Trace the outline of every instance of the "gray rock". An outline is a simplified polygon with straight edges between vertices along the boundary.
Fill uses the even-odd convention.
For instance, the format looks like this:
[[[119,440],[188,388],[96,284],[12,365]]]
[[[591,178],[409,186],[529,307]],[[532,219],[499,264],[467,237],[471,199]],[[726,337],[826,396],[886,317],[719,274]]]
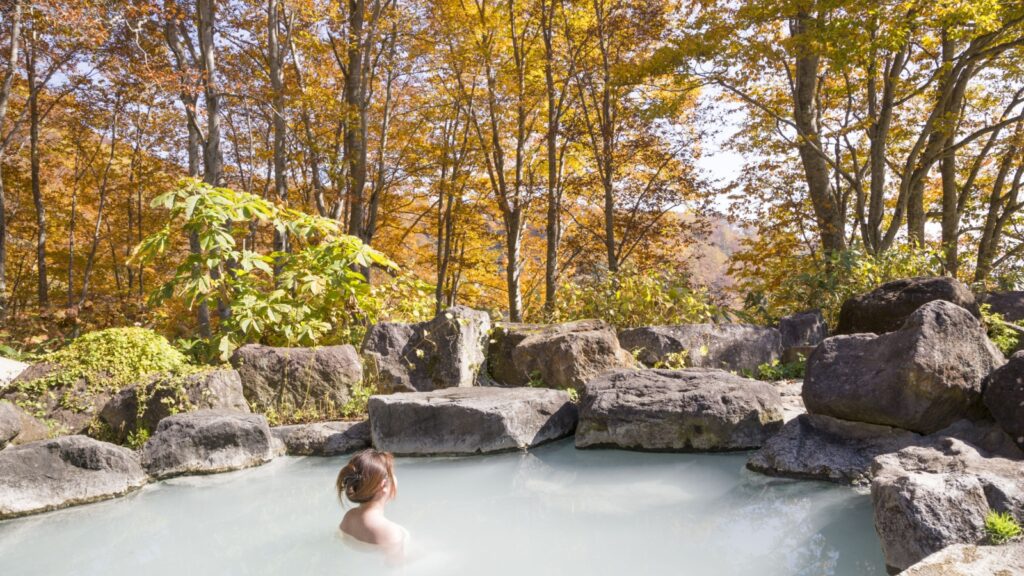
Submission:
[[[430,455],[434,454],[467,455],[525,449],[572,434],[577,422],[577,409],[565,391],[537,388],[472,387],[371,397],[368,408],[373,444],[376,449],[403,455]]]
[[[979,546],[971,544],[954,544],[934,553],[899,574],[901,576],[978,576],[982,575],[1001,576],[1011,576],[1024,574],[1024,542],[1017,541],[998,546]]]
[[[724,451],[757,448],[782,427],[783,407],[779,393],[772,384],[743,378],[727,372],[712,369],[654,370],[623,370],[608,373],[586,384],[580,401],[580,420],[576,434],[576,447],[617,447],[626,449],[658,451]]]
[[[921,433],[935,432],[962,418],[977,419],[985,417],[987,412],[982,404],[981,385],[984,378],[1005,361],[1002,355],[989,341],[981,324],[968,311],[942,300],[927,303],[911,315],[900,330],[879,336],[863,334],[832,337],[822,342],[808,361],[802,396],[808,412],[827,415],[846,420],[893,426]]]
[[[325,422],[274,427],[271,431],[274,437],[283,441],[289,455],[335,456],[350,453],[370,447],[370,427],[368,421],[359,422]]]
[[[385,322],[372,325],[364,338],[361,349],[367,364],[367,370],[375,379],[380,393],[426,391],[445,388],[474,386],[486,373],[486,344],[491,325],[489,314],[463,306],[456,306],[446,310],[430,321],[416,324]]]
[[[10,447],[0,451],[0,520],[113,498],[135,490],[147,483],[148,479],[139,463],[137,455],[131,450],[82,436],[66,436]]]
[[[983,399],[986,406],[994,418],[1008,434],[1012,436],[1017,444],[1024,448],[1024,354],[1016,354],[1004,365],[992,372],[986,379],[984,385]]]
[[[213,369],[184,377],[172,376],[164,374],[153,376],[147,382],[126,388],[114,395],[100,411],[99,418],[118,441],[123,441],[129,434],[143,428],[148,431],[155,430],[159,421],[175,412],[209,409],[250,412],[249,406],[245,399],[239,373],[232,369]],[[144,402],[140,411],[140,399]]]
[[[9,401],[0,401],[0,449],[9,444],[21,444],[46,439],[50,435],[47,427],[31,415]]]
[[[980,297],[981,302],[990,306],[990,310],[995,313],[1001,314],[1006,321],[1017,323],[1024,321],[1024,291],[1008,291],[1004,292],[990,292]]]
[[[63,368],[58,364],[47,362],[41,362],[30,366],[10,382],[0,395],[0,399],[6,399],[16,404],[32,403],[34,413],[46,420],[52,421],[61,433],[84,434],[88,432],[102,407],[110,400],[114,393],[105,382],[91,385],[84,379],[80,379],[65,386],[43,393],[33,390],[36,381],[60,372]]]
[[[806,414],[786,423],[779,433],[769,438],[761,448],[750,456],[746,466],[754,471],[774,476],[825,480],[844,484],[865,485],[870,482],[870,466],[874,458],[921,442],[923,437],[915,433],[886,426],[841,420],[824,415]]]
[[[261,409],[283,406],[289,406],[298,408],[339,409],[349,400],[351,386],[360,382],[363,377],[363,369],[357,352],[352,345],[329,346],[310,348],[272,347],[252,344],[239,347],[231,357],[231,364],[239,373],[245,397],[252,406]]]
[[[786,423],[801,415],[806,413],[806,409],[803,403],[802,396],[802,386],[803,384],[801,380],[784,380],[772,383],[780,395],[783,407],[783,418]]]
[[[973,422],[962,420],[938,432],[927,436],[892,427],[842,420],[823,415],[807,414],[786,423],[781,432],[771,437],[762,448],[751,455],[747,463],[747,468],[766,475],[829,481],[842,484],[867,485],[872,479],[871,465],[874,458],[914,446],[939,446],[950,438],[956,438],[990,454],[1011,458],[1024,458],[1024,455],[998,426],[991,422]]]
[[[560,389],[579,389],[585,382],[609,370],[636,366],[633,357],[621,347],[613,330],[604,322],[597,320],[582,320],[563,324],[541,325],[507,324],[499,326],[492,335],[491,358],[496,362],[496,370],[491,373],[500,384],[511,386],[537,386]]]
[[[815,347],[828,337],[828,326],[819,308],[783,317],[779,322],[778,329],[780,333],[782,348],[786,350],[795,347]]]
[[[840,312],[836,334],[872,333],[881,334],[899,329],[910,315],[926,303],[938,300],[950,302],[964,308],[977,318],[980,314],[974,295],[966,285],[950,277],[919,277],[896,280],[883,284],[871,292],[853,297],[843,303]]]
[[[217,473],[260,465],[272,459],[273,455],[272,436],[265,418],[258,414],[247,414],[230,411],[203,410],[195,412],[172,415],[160,421],[155,433],[142,448],[142,465],[151,476],[160,479],[180,475]]]
[[[961,441],[949,438],[936,447],[912,447],[876,458],[872,466],[871,494],[874,507],[875,526],[880,538],[887,565],[893,570],[903,570],[946,547],[955,544],[980,544],[986,539],[984,520],[989,510],[1006,511],[1019,519],[1024,513],[1024,465],[1021,461],[992,457]]]
[[[685,364],[690,367],[716,368],[733,371],[755,371],[761,365],[780,359],[783,350],[781,336],[777,329],[741,324],[694,324],[688,325],[642,327],[619,331],[619,341],[624,348],[637,353],[639,360],[649,367],[665,362],[671,354],[685,354]]]
[[[9,382],[13,380],[29,367],[28,364],[18,361],[2,357],[0,357],[0,389]]]

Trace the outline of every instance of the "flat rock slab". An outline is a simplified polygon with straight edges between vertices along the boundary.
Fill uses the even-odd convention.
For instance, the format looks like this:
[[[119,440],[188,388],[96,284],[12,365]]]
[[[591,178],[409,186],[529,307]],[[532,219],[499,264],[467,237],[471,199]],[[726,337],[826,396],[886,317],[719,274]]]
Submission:
[[[335,456],[350,453],[370,447],[371,443],[369,422],[325,422],[274,427],[271,431],[274,437],[285,443],[287,455]]]
[[[715,368],[733,371],[756,371],[759,366],[781,358],[783,351],[782,338],[778,329],[744,324],[704,324],[640,327],[620,331],[618,337],[622,347],[636,354],[639,360],[651,368],[669,360],[671,355],[681,355],[687,366],[694,367]]]
[[[969,544],[960,544],[949,546],[933,554],[902,572],[899,576],[979,576],[983,575],[1000,576],[1012,576],[1024,574],[1024,542],[1017,541],[998,546],[981,546]]]
[[[876,458],[872,466],[873,477],[871,488],[875,527],[880,538],[887,566],[893,571],[905,569],[948,546],[956,544],[982,544],[987,538],[983,522],[989,510],[1006,511],[1016,518],[1024,516],[1024,461],[994,457],[951,437],[935,447],[912,447]]]
[[[748,460],[747,467],[754,471],[774,476],[822,480],[845,484],[866,485],[870,483],[870,466],[874,458],[921,442],[923,437],[918,434],[892,427],[842,420],[823,415],[805,414],[785,424],[781,432],[768,439],[762,448],[752,454]]]
[[[174,415],[161,420],[155,433],[142,448],[142,465],[151,476],[160,479],[181,475],[218,473],[260,465],[272,459],[274,455],[271,431],[263,415],[247,414],[230,411],[205,410]]]
[[[134,452],[128,449],[82,436],[66,436],[51,440],[45,440],[12,447],[0,451],[0,520],[113,498],[136,490],[149,481]]]
[[[576,435],[576,447],[614,447],[637,450],[690,452],[743,450],[758,447],[782,427],[784,410],[780,394],[772,384],[743,378],[721,370],[705,369],[680,370],[625,370],[608,373],[586,384],[580,402],[580,421]]]
[[[29,367],[28,364],[18,361],[2,357],[0,357],[0,387],[13,380]]]
[[[375,448],[401,455],[469,455],[524,449],[573,434],[577,421],[577,409],[565,391],[537,388],[472,387],[371,397],[368,408],[372,439]]]
[[[923,305],[910,315],[899,330],[882,335],[860,334],[831,337],[820,344],[808,361],[803,390],[803,398],[808,412],[827,415],[846,420],[897,427],[925,434],[933,433],[961,419],[981,419],[988,415],[982,401],[982,382],[987,375],[1005,362],[1002,354],[992,345],[979,321],[968,311],[947,301],[937,300]]]

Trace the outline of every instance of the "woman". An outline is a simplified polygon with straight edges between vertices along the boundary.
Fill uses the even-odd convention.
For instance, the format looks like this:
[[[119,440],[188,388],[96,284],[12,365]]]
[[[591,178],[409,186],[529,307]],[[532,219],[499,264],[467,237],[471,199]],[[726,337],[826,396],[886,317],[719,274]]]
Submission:
[[[339,472],[336,483],[339,498],[357,504],[356,508],[347,511],[340,525],[343,534],[360,542],[377,546],[390,555],[402,555],[409,536],[406,529],[384,517],[384,506],[397,495],[397,486],[393,470],[394,460],[390,453],[367,449],[355,454]]]

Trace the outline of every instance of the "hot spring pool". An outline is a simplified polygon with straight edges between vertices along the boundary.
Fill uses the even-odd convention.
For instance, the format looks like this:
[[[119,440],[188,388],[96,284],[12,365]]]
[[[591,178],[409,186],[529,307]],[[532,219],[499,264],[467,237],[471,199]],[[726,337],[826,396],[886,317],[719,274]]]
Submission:
[[[873,528],[869,498],[852,490],[823,483],[771,479],[744,470],[745,455],[690,455],[637,453],[607,450],[577,451],[568,440],[529,452],[470,458],[398,459],[399,498],[390,506],[390,517],[408,527],[413,537],[413,557],[402,567],[385,566],[381,558],[349,547],[335,532],[342,513],[332,489],[336,473],[346,458],[282,458],[260,468],[216,476],[181,478],[150,486],[126,498],[0,523],[0,573],[5,576],[58,575],[308,575],[371,576],[376,574],[521,576],[530,575],[807,575],[885,575],[884,560]]]

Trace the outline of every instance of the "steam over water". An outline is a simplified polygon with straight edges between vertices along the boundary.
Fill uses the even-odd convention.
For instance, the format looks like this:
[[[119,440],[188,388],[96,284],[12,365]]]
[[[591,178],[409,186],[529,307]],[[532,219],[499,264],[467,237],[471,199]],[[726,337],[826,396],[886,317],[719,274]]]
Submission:
[[[257,469],[215,476],[183,478],[150,486],[127,498],[0,523],[0,575],[60,575],[149,576],[304,575],[372,576],[376,574],[506,576],[547,575],[824,576],[885,574],[884,563],[872,523],[869,498],[850,489],[822,483],[770,479],[744,470],[745,455],[649,454],[607,450],[577,451],[569,440],[530,452],[471,458],[398,459],[399,498],[389,506],[389,515],[412,532],[410,559],[398,567],[339,538],[336,529],[343,512],[333,492],[334,476],[346,458],[283,458]]]

